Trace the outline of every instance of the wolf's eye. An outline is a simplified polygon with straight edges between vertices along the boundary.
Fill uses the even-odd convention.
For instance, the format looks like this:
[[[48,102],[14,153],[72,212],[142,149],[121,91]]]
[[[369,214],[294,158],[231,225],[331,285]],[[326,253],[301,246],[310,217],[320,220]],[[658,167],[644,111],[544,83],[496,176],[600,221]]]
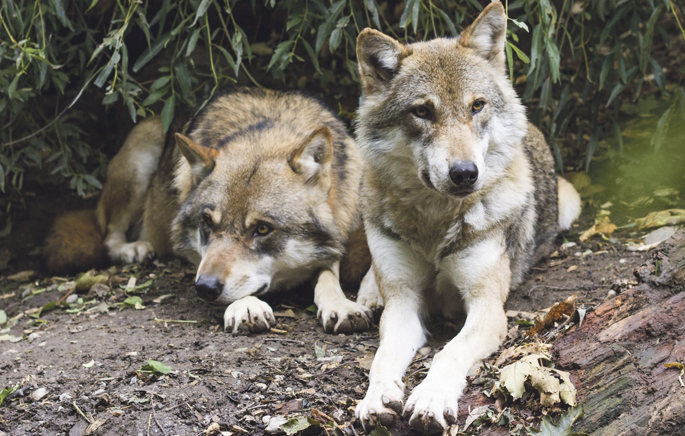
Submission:
[[[255,236],[264,236],[268,234],[273,230],[272,227],[265,223],[261,223],[256,227]]]
[[[481,100],[476,100],[472,105],[472,111],[473,113],[477,113],[481,111],[483,108],[485,104],[485,102]]]
[[[203,213],[201,218],[203,224],[210,228],[212,227],[214,223],[212,217],[209,213]]]
[[[424,119],[428,118],[430,115],[430,111],[427,106],[422,105],[414,107],[412,111],[412,112],[416,117]]]

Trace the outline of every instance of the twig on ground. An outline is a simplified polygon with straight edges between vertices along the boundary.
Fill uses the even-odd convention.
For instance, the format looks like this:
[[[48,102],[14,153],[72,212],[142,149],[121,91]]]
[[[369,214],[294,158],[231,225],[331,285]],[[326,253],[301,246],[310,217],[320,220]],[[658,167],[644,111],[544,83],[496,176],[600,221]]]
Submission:
[[[163,319],[155,318],[154,321],[156,322],[175,323],[196,323],[199,321],[193,320],[181,320]]]
[[[75,292],[76,288],[77,287],[75,287],[70,290],[59,300],[58,300],[57,304],[61,304],[68,296]]]
[[[577,288],[559,287],[552,286],[546,285],[538,285],[533,287],[528,291],[527,295],[530,295],[533,290],[537,288],[544,288],[562,290],[577,290]]]
[[[304,342],[302,341],[289,339],[283,338],[265,338],[264,341],[286,342],[290,343],[294,343],[304,345]]]
[[[92,422],[81,410],[77,405],[75,401],[72,403],[77,412],[90,424],[92,424]]]
[[[328,374],[338,369],[344,365],[346,365],[354,362],[352,361],[346,361],[342,362],[338,365],[336,367],[332,368],[329,369],[316,375],[316,376],[320,376]]]
[[[151,397],[152,412],[152,416],[155,422],[159,428],[162,432],[164,436],[168,436],[166,432],[156,417],[154,401],[154,396]]]

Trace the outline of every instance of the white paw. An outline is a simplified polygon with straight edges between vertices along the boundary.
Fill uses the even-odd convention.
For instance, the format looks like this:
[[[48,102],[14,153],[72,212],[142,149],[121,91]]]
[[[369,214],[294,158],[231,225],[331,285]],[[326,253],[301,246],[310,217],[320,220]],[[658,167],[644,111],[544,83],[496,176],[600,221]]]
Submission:
[[[136,241],[128,243],[122,245],[119,251],[119,259],[122,263],[126,264],[142,262],[155,256],[154,254],[152,246],[148,241]]]
[[[271,307],[266,303],[253,296],[248,296],[234,302],[227,307],[224,316],[224,330],[234,333],[245,332],[258,332],[267,330],[276,323]]]
[[[329,306],[320,308],[317,315],[321,322],[326,332],[345,333],[359,332],[368,330],[373,325],[373,314],[369,309],[361,304],[345,299],[339,298]]]
[[[384,302],[378,287],[372,270],[370,270],[361,282],[357,298],[357,302],[370,309],[374,312],[381,312],[384,306]]]
[[[366,307],[374,312],[381,312],[384,306],[384,302],[382,297],[379,292],[375,294],[363,294],[358,295],[357,302]]]
[[[403,416],[415,430],[425,434],[431,434],[441,432],[457,422],[458,403],[464,384],[450,383],[443,379],[430,378],[430,373],[428,378],[413,390],[404,407]]]
[[[404,385],[401,381],[375,383],[371,385],[365,397],[357,406],[355,410],[355,416],[367,432],[374,428],[379,423],[387,427],[392,424],[397,417],[401,413],[404,396]]]

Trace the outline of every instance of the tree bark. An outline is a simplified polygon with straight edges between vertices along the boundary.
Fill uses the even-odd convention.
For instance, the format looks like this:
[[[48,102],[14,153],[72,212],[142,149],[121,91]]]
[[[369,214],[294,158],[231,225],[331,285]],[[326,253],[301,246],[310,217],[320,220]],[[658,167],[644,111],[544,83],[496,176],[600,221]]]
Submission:
[[[579,398],[584,404],[585,414],[574,427],[574,431],[610,436],[623,435],[685,435],[685,388],[679,379],[680,370],[664,368],[664,363],[685,361],[685,230],[681,230],[657,249],[646,263],[634,270],[640,284],[601,304],[586,317],[580,328],[575,327],[554,343],[555,362],[560,369],[569,370],[578,389]]]

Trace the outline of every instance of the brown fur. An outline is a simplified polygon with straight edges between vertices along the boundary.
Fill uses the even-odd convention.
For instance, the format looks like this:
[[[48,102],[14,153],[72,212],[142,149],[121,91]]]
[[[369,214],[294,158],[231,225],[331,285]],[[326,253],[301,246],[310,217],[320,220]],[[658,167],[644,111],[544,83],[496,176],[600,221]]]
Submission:
[[[57,218],[45,242],[43,266],[46,271],[55,274],[74,274],[94,268],[100,268],[108,264],[109,260],[106,247],[104,243],[102,233],[98,225],[95,212],[91,211],[81,211],[68,213]]]
[[[372,280],[367,288],[367,306],[346,300],[339,283],[339,266],[350,234],[356,231],[355,240],[365,250],[361,229],[359,199],[361,160],[356,144],[343,125],[328,108],[316,99],[302,94],[240,88],[234,88],[219,93],[177,133],[163,137],[160,118],[146,119],[133,129],[122,148],[109,165],[107,180],[96,213],[100,234],[112,263],[140,262],[152,256],[179,256],[199,265],[195,285],[201,299],[229,305],[224,316],[226,328],[235,332],[245,324],[267,328],[273,320],[270,307],[253,296],[271,290],[285,290],[311,279],[316,280],[315,301],[321,310],[320,317],[326,330],[341,332],[366,330],[371,324],[371,308],[382,304]],[[69,257],[66,263],[48,263],[54,273],[68,265],[75,272],[92,263],[85,252],[84,259]],[[369,263],[368,254],[352,264],[352,281],[359,282]],[[47,259],[60,258],[62,246],[51,244],[45,247]],[[61,229],[61,220],[49,240],[78,231]],[[255,233],[261,225],[270,230],[263,234]],[[69,246],[78,248],[78,242]]]

